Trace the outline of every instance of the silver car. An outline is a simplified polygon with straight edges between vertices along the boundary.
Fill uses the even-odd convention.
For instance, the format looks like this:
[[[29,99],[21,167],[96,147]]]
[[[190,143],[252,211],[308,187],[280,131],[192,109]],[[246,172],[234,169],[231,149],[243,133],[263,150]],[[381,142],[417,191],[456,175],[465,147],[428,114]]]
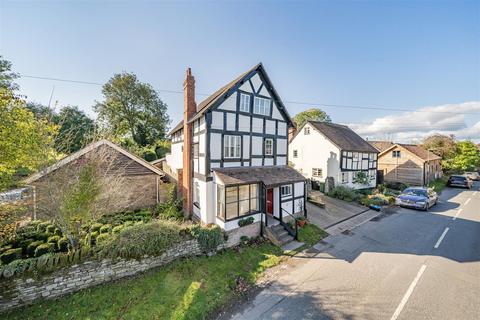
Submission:
[[[427,210],[438,202],[438,196],[436,192],[429,188],[423,187],[411,187],[402,191],[400,195],[396,197],[395,201],[397,205],[404,207],[408,207],[427,211]]]

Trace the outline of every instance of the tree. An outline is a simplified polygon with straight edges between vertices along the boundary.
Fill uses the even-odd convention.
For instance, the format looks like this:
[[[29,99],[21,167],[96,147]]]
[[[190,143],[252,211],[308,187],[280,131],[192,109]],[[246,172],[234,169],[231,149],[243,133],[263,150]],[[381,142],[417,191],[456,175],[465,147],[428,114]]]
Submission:
[[[307,121],[314,121],[331,122],[331,120],[330,116],[320,109],[318,108],[312,108],[301,112],[294,116],[293,120],[297,128],[301,128]]]
[[[468,171],[476,169],[480,164],[480,154],[476,144],[471,141],[461,141],[456,144],[456,151],[454,156],[443,164],[448,170],[459,171]]]
[[[103,122],[104,126],[116,137],[124,137],[129,136],[140,146],[152,145],[157,139],[163,139],[166,134],[166,130],[169,123],[169,118],[167,114],[167,105],[161,100],[156,92],[149,84],[140,82],[133,73],[122,73],[116,74],[103,86],[102,92],[104,97],[104,102],[97,102],[94,108],[98,114],[99,120]]]
[[[55,115],[55,111],[51,108],[47,106],[42,105],[41,103],[33,102],[30,101],[26,103],[26,108],[27,106],[28,110],[32,112],[37,119],[45,119],[51,122],[53,122],[54,117]]]
[[[13,81],[17,78],[18,78],[18,74],[11,71],[12,65],[10,61],[2,59],[2,57],[0,54],[0,88],[6,89],[10,91],[14,91],[18,89],[18,85]]]
[[[456,145],[455,136],[451,135],[434,134],[424,139],[422,145],[425,149],[430,150],[439,156],[444,160],[450,159],[454,156],[456,149]]]
[[[72,153],[77,151],[84,147],[93,137],[95,129],[95,125],[93,120],[75,106],[67,106],[62,108],[58,114],[54,116],[54,121],[59,127],[59,132],[55,142],[55,147],[57,151],[67,153]]]
[[[0,189],[8,187],[12,182],[13,176],[17,169],[24,168],[30,170],[36,170],[45,162],[51,160],[54,156],[54,150],[50,149],[45,153],[45,147],[51,145],[57,133],[57,126],[50,123],[45,120],[36,119],[33,114],[27,109],[25,101],[15,96],[11,90],[0,87]]]

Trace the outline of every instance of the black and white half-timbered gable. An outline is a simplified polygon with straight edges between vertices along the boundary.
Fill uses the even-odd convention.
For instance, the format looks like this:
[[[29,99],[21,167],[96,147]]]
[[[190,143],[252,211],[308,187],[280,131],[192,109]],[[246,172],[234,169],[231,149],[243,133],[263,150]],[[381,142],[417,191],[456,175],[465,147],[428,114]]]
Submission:
[[[372,188],[376,186],[377,161],[378,151],[362,138],[347,126],[331,123],[312,121],[308,121],[305,125],[296,132],[290,144],[289,159],[293,166],[307,178],[314,182],[324,182],[326,177],[333,177],[336,185],[344,185],[355,189]]]
[[[192,193],[192,213],[206,223],[216,223],[227,231],[238,227],[238,221],[249,216],[260,222],[262,212],[280,220],[289,215],[305,213],[305,178],[287,165],[288,157],[288,129],[293,123],[284,105],[266,73],[262,64],[258,64],[207,98],[192,110],[184,111],[188,118],[181,121],[170,133],[172,141],[172,151],[167,157],[167,164],[173,169],[185,169],[185,163],[191,163],[191,189],[187,191]],[[185,161],[185,151],[189,149],[185,135],[191,124],[191,159]],[[183,175],[184,190],[188,189],[185,185],[185,175]]]

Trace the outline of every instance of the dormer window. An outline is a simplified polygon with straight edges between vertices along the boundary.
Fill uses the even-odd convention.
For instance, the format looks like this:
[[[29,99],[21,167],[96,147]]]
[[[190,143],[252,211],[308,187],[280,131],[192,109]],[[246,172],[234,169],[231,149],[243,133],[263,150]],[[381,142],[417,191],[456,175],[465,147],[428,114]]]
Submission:
[[[240,102],[239,111],[244,112],[250,112],[250,95],[242,93],[240,95]]]
[[[254,107],[253,111],[255,114],[264,115],[270,115],[270,99],[263,98],[259,97],[255,97],[254,100]]]

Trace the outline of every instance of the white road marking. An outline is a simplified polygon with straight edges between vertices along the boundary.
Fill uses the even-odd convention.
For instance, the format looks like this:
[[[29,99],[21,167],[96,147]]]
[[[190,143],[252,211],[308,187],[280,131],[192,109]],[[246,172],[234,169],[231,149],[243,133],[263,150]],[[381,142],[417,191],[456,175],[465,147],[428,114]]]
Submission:
[[[469,198],[465,201],[464,205],[467,205],[471,200],[471,198]]]
[[[478,191],[475,191],[473,194],[474,197],[476,195]]]
[[[408,300],[419,280],[426,268],[426,265],[422,265],[415,278],[411,284],[410,285],[407,291],[403,297],[400,303],[392,316],[390,320],[396,320],[400,314],[404,307],[408,301]]]
[[[447,226],[444,231],[436,243],[434,247],[436,250],[439,247],[442,241],[446,234],[449,230],[449,229]]]
[[[453,218],[452,219],[452,220],[456,220],[456,219],[462,211],[464,209],[462,208],[458,210],[457,211],[457,212]]]

